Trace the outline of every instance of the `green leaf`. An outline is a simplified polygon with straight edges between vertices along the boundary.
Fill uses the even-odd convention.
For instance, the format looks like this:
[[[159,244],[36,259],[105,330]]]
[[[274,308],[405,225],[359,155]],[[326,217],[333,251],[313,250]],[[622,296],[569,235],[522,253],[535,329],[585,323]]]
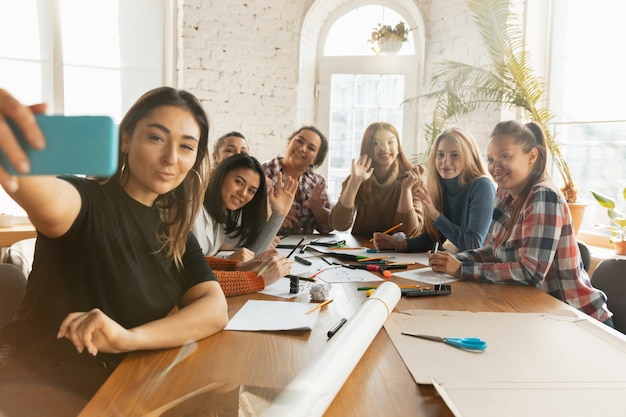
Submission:
[[[610,210],[615,209],[616,205],[615,201],[611,198],[601,193],[591,191],[592,194],[595,199],[601,206]]]

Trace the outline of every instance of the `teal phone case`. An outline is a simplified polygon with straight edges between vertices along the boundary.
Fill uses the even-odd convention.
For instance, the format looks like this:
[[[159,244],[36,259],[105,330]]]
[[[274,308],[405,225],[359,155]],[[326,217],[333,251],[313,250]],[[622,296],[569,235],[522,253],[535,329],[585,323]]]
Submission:
[[[46,147],[42,150],[37,150],[30,147],[25,140],[21,132],[10,119],[9,122],[15,135],[28,156],[31,164],[31,171],[28,175],[49,175],[80,174],[88,176],[105,177],[111,176],[117,170],[118,148],[118,135],[113,119],[107,116],[84,116],[36,115],[37,121],[46,139]],[[0,163],[12,174],[19,175],[10,164],[4,153],[0,149]]]

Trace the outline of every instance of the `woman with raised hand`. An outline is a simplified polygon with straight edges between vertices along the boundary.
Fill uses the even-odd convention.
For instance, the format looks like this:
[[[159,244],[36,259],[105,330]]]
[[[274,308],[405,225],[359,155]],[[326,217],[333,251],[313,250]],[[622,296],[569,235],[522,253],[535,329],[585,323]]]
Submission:
[[[414,192],[421,202],[426,219],[423,233],[414,238],[402,239],[380,233],[374,233],[374,243],[378,249],[392,249],[402,252],[425,252],[433,248],[436,242],[444,249],[453,252],[476,248],[482,245],[487,234],[492,217],[495,189],[487,171],[475,141],[469,133],[459,128],[450,128],[439,135],[433,144],[425,172],[426,182],[419,185]]]
[[[128,110],[119,127],[119,165],[116,173],[108,179],[100,180],[71,176],[8,176],[5,167],[0,168],[0,182],[10,196],[26,211],[38,234],[33,267],[24,296],[14,319],[0,330],[0,414],[23,415],[76,415],[123,358],[125,352],[176,347],[207,337],[223,329],[228,320],[226,299],[220,286],[207,263],[191,230],[192,223],[201,206],[207,157],[209,122],[199,101],[188,92],[163,86],[147,92]],[[34,148],[44,148],[45,141],[32,112],[43,112],[43,106],[27,108],[5,91],[0,89],[0,146],[14,167],[23,173],[29,172],[29,162],[7,125],[7,118],[11,118]]]
[[[298,188],[291,209],[284,220],[279,232],[281,234],[311,233],[316,230],[321,233],[329,233],[332,229],[329,224],[329,217],[332,204],[327,192],[325,179],[319,174],[315,172],[314,168],[321,166],[324,161],[328,151],[328,142],[325,136],[315,126],[303,126],[289,137],[287,150],[284,157],[277,157],[262,164],[266,175],[276,186],[280,180],[279,173],[284,178],[293,178],[297,180]]]
[[[600,321],[612,325],[611,314],[608,310],[604,293],[593,287],[584,268],[573,229],[571,216],[566,202],[561,192],[550,180],[546,170],[547,152],[545,137],[541,128],[534,123],[522,124],[516,121],[499,122],[491,133],[487,154],[489,172],[498,186],[492,223],[484,246],[454,255],[446,252],[428,253],[430,265],[435,272],[444,272],[456,278],[499,284],[510,284],[535,286],[547,293]]]
[[[237,240],[237,246],[243,247],[261,240],[269,244],[275,235],[280,223],[275,224],[273,230],[268,232],[266,226],[267,220],[268,195],[264,172],[259,162],[253,157],[246,154],[237,154],[223,160],[212,172],[204,199],[202,211],[194,223],[193,232],[227,295],[233,295],[260,290],[290,272],[291,261],[273,249],[263,252],[243,262],[237,257],[226,259],[214,257],[222,246],[227,236]],[[283,212],[289,211],[297,186],[296,181],[290,178],[283,183],[281,174],[274,193],[269,193],[272,206]],[[221,274],[222,271],[237,271],[241,273]]]
[[[359,159],[352,161],[351,173],[343,183],[341,194],[331,213],[330,222],[332,229],[343,231],[352,228],[351,233],[358,236],[371,236],[376,232],[383,232],[401,223],[398,231],[402,231],[409,238],[421,233],[424,222],[422,205],[417,196],[412,193],[422,181],[422,172],[419,166],[413,168],[402,150],[397,131],[393,125],[383,122],[376,122],[368,126],[363,135]]]

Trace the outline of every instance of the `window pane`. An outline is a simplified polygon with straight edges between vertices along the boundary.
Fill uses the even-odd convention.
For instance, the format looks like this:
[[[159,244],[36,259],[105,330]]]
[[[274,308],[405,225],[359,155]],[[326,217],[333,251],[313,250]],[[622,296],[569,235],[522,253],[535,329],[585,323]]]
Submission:
[[[62,20],[63,50],[64,62],[68,64],[107,67],[120,67],[119,13],[117,0],[104,0],[96,2],[80,0],[63,0],[61,10]]]
[[[620,123],[590,123],[559,126],[557,139],[562,138],[562,150],[580,194],[589,204],[584,215],[582,228],[589,230],[594,229],[595,225],[600,224],[604,225],[609,223],[606,209],[602,208],[593,198],[590,192],[591,190],[600,192],[613,198],[619,203],[624,200],[620,193],[626,186],[626,122]],[[555,172],[551,175],[556,179],[559,174]]]
[[[19,100],[26,104],[33,104],[42,102],[42,86],[41,82],[42,78],[41,69],[41,65],[37,62],[17,61],[0,59],[0,66],[3,80],[6,80],[3,87]],[[14,83],[7,80],[28,80],[30,82],[24,83],[19,82]]]
[[[597,224],[608,224],[607,212],[592,197],[590,190],[598,191],[621,201],[618,194],[626,185],[626,109],[622,102],[626,92],[626,84],[622,82],[624,69],[626,65],[626,27],[623,23],[623,16],[626,11],[626,3],[620,0],[606,0],[594,3],[592,8],[586,0],[556,0],[554,14],[554,42],[551,48],[553,55],[551,64],[550,95],[552,110],[555,114],[554,124],[564,157],[572,174],[580,199],[588,203],[581,229],[601,234],[601,229],[593,228]],[[551,174],[558,183],[561,179],[557,171]]]
[[[21,0],[19,1],[1,1],[0,6],[0,57],[10,57],[18,59],[27,59],[36,60],[40,59],[39,26],[38,15],[36,5],[36,0]],[[27,16],[31,18],[24,18]]]
[[[378,23],[394,26],[400,22],[404,22],[407,27],[411,26],[403,19],[401,15],[392,9],[380,6],[364,6],[352,10],[335,21],[328,34],[324,48],[324,56],[367,56],[376,54],[372,47],[374,46],[367,42],[370,38],[372,29],[377,27]],[[412,32],[409,32],[408,41],[403,44],[402,49],[396,54],[401,55],[410,55],[414,53],[413,38]]]
[[[65,114],[70,115],[83,115],[87,114],[104,115],[111,115],[118,123],[121,119],[122,108],[121,107],[121,96],[120,73],[116,70],[105,70],[66,66],[64,70],[65,76]]]
[[[341,191],[341,183],[350,173],[352,159],[358,157],[363,133],[372,122],[383,121],[392,123],[402,135],[403,114],[400,104],[404,99],[404,76],[395,74],[334,74],[331,78],[331,98],[329,144],[330,150],[328,170],[328,185],[329,193],[333,201],[337,201]]]

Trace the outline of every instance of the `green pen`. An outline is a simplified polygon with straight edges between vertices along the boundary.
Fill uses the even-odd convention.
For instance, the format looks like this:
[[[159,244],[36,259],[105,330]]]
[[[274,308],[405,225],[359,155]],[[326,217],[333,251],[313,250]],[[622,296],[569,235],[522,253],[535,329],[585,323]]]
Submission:
[[[357,290],[360,291],[366,291],[372,289],[377,289],[377,287],[358,287]]]

